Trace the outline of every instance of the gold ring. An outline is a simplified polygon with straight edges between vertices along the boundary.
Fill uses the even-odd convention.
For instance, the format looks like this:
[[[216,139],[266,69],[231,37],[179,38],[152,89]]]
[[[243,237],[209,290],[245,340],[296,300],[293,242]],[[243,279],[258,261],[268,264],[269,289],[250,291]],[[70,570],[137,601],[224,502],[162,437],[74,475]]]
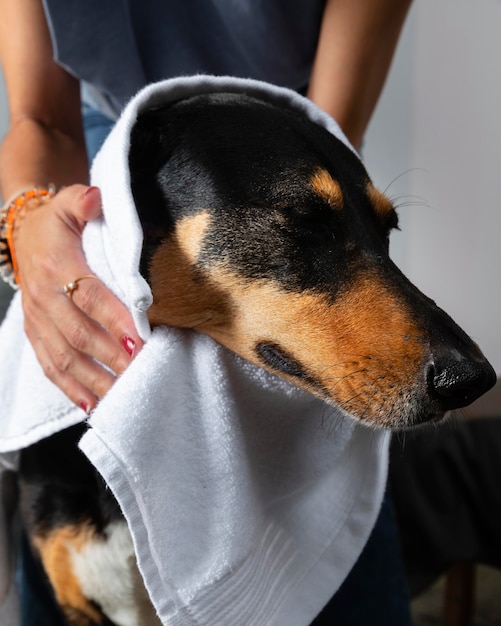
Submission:
[[[64,293],[72,300],[73,296],[73,293],[77,290],[79,286],[79,282],[85,279],[94,279],[98,278],[94,275],[86,275],[75,279],[75,280],[64,285],[63,288]]]

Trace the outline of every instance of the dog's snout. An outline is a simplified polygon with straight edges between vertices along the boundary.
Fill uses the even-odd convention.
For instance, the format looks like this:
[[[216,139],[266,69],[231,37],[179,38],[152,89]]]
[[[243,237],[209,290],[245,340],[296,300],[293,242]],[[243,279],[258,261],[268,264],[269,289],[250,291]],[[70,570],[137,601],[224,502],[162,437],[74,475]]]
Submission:
[[[443,410],[451,410],[467,406],[491,388],[496,383],[496,375],[488,360],[471,358],[455,350],[445,354],[435,355],[433,361],[428,365],[426,374],[429,393],[439,401]]]

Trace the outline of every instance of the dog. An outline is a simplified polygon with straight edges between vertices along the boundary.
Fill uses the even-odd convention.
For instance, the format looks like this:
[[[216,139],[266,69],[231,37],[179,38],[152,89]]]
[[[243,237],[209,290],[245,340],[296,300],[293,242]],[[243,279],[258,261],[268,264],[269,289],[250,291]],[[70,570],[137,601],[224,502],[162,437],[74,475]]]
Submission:
[[[475,343],[433,302],[412,285],[389,258],[389,233],[399,225],[391,200],[375,188],[358,156],[340,140],[296,111],[243,94],[197,95],[142,114],[133,129],[129,159],[132,190],[144,233],[141,270],[151,286],[154,300],[148,315],[152,326],[165,324],[202,332],[243,358],[282,377],[354,418],[376,428],[404,429],[439,421],[449,412],[469,404],[495,384],[495,373]],[[118,504],[76,445],[86,427],[80,424],[27,448],[21,453],[20,480],[24,526],[70,626],[158,624],[134,562],[133,551]],[[112,561],[121,573],[103,580],[97,573]],[[75,564],[67,545],[75,546],[73,553],[89,556]]]

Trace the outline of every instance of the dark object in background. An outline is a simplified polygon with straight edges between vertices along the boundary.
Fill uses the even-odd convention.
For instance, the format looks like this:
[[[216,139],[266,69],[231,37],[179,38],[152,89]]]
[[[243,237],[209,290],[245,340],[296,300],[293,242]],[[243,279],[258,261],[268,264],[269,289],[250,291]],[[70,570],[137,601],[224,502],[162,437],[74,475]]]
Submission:
[[[470,561],[501,568],[501,491],[500,487],[501,463],[501,417],[462,420],[448,423],[432,432],[427,428],[394,436],[391,453],[390,480],[397,518],[402,540],[403,556],[412,596],[423,591],[445,572],[452,563],[459,561]]]

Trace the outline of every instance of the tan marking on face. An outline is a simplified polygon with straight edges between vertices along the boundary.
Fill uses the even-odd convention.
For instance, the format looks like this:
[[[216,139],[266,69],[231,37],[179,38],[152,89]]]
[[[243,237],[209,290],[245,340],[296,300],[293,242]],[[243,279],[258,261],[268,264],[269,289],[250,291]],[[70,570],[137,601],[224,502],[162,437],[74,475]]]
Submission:
[[[383,221],[387,216],[393,212],[393,206],[389,199],[371,183],[369,182],[366,188],[366,192],[369,199],[372,205],[377,216]]]
[[[34,537],[34,544],[40,555],[44,567],[55,593],[58,602],[64,610],[76,620],[75,615],[82,615],[82,624],[86,623],[86,617],[93,623],[100,623],[103,617],[101,612],[84,596],[77,578],[72,569],[71,555],[72,551],[80,552],[83,548],[94,536],[94,530],[87,526],[66,526],[57,528],[44,537]],[[77,624],[78,620],[71,623]]]
[[[180,251],[187,260],[192,263],[196,263],[198,259],[203,239],[210,225],[211,218],[209,211],[202,211],[192,216],[186,217],[178,221],[175,228],[175,237]]]
[[[396,300],[382,282],[374,278],[360,279],[359,284],[341,296],[335,304],[329,304],[323,296],[312,292],[300,294],[286,292],[271,282],[263,281],[247,282],[220,264],[211,270],[211,280],[226,297],[225,307],[232,313],[226,317],[223,311],[198,329],[245,359],[271,371],[369,423],[380,426],[396,426],[399,419],[404,423],[407,406],[413,397],[415,385],[420,384],[420,374],[425,356],[425,348],[418,329],[401,303]],[[303,366],[308,376],[314,379],[318,384],[285,375],[265,366],[256,353],[256,343],[263,341],[278,344]]]
[[[227,293],[221,291],[219,287],[211,282],[209,277],[203,273],[203,269],[196,267],[203,239],[210,225],[210,216],[207,211],[194,216],[185,218],[178,223],[174,232],[157,250],[153,257],[150,269],[150,278],[154,301],[148,312],[149,321],[153,326],[164,324],[178,327],[203,329],[204,323],[214,324],[223,316],[228,317],[230,313]]]
[[[333,208],[342,208],[343,204],[343,196],[341,188],[338,182],[334,180],[327,170],[323,169],[317,169],[310,179],[310,184],[314,191]]]

